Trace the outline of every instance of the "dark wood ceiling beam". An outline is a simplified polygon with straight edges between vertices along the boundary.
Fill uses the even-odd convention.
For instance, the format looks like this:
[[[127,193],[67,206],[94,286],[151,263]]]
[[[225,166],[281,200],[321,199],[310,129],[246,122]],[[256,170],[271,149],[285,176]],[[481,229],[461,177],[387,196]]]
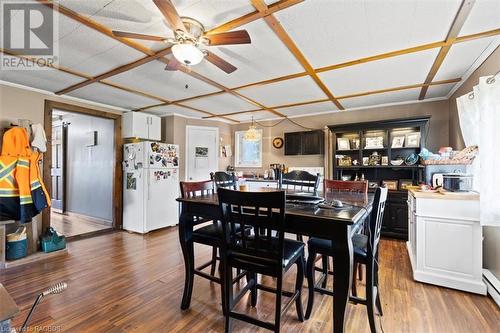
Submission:
[[[444,61],[446,56],[450,50],[453,43],[458,36],[458,35],[469,15],[474,5],[475,0],[463,0],[451,26],[448,33],[445,42],[447,44],[441,47],[437,56],[425,80],[425,83],[433,82],[432,81],[439,70]],[[424,99],[428,89],[428,86],[423,86],[419,96],[419,101]]]
[[[370,95],[383,93],[397,91],[419,88],[421,87],[447,84],[456,83],[461,81],[461,78],[457,78],[453,79],[443,80],[426,83],[401,86],[390,88],[369,91],[346,95],[336,97],[340,100]],[[320,99],[301,102],[272,106],[271,108],[275,109],[279,109],[291,107],[308,105],[326,102],[328,102],[330,98],[323,98],[325,99]],[[228,116],[254,112],[261,111],[264,109],[252,109],[254,110],[249,110],[227,113],[214,115],[203,117],[204,119],[215,118],[221,116]]]
[[[252,22],[259,19],[263,18],[274,13],[292,6],[299,3],[303,2],[305,0],[281,0],[269,6],[267,10],[262,12],[258,10],[245,15],[223,24],[212,29],[207,31],[207,35],[229,31],[236,28]]]
[[[264,17],[264,19],[268,25],[275,33],[303,67],[308,74],[325,94],[340,110],[344,109],[340,102],[335,97],[326,85],[322,81],[314,70],[312,66],[289,35],[281,24],[274,15],[268,15]],[[268,10],[267,4],[262,0],[251,0],[252,4],[259,12],[264,13]]]

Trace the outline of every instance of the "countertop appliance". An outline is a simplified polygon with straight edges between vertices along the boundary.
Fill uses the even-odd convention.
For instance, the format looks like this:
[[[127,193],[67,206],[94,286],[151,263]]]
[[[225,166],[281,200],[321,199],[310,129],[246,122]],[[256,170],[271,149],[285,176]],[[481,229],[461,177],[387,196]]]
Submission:
[[[177,145],[148,141],[124,144],[123,178],[124,182],[123,199],[123,226],[125,230],[141,233],[146,233],[153,230],[178,224],[178,206],[175,199],[179,196],[179,149]]]
[[[443,174],[443,189],[454,192],[467,192],[472,191],[473,187],[473,175],[458,173],[451,173],[449,174]]]

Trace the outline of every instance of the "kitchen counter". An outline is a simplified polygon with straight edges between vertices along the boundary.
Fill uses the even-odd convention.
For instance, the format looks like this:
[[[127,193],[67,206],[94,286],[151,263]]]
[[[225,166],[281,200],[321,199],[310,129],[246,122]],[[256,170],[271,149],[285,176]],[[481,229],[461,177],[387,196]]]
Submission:
[[[410,189],[408,190],[415,198],[428,199],[433,199],[456,200],[479,200],[480,195],[476,192],[452,192],[448,191],[444,192],[425,192],[415,189]]]

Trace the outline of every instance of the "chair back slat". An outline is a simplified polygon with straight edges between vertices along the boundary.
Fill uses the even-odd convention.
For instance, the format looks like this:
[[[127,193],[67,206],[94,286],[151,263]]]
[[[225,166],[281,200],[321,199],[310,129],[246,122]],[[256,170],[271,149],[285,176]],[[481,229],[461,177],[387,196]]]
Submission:
[[[371,256],[376,258],[378,254],[378,246],[380,239],[381,230],[386,201],[387,200],[388,188],[381,187],[376,190],[373,205],[371,216],[369,223],[368,234],[368,242],[367,253]]]
[[[218,189],[219,203],[222,214],[222,224],[225,241],[225,250],[235,254],[248,256],[258,260],[275,263],[277,265],[282,265],[283,259],[284,241],[285,191],[261,192],[243,192],[220,188]],[[247,230],[244,228],[250,228],[251,232],[241,232],[236,228],[236,224],[240,225],[240,230]],[[273,232],[277,235],[273,238]]]
[[[180,190],[182,198],[192,198],[200,196],[204,196],[214,194],[215,192],[214,182],[211,180],[206,180],[204,181],[189,182],[183,181],[180,182]]]
[[[364,180],[365,181],[352,181],[332,180],[324,179],[324,189],[325,193],[332,192],[353,192],[367,194],[368,190],[368,181]]]
[[[302,191],[316,193],[319,185],[319,174],[313,175],[306,171],[299,170],[295,170],[288,173],[282,175],[280,181],[280,188],[297,191]]]
[[[217,189],[221,187],[236,190],[237,188],[238,183],[236,175],[234,173],[229,173],[221,171],[218,171],[214,173],[213,172],[209,174],[211,178],[215,183],[215,185]]]

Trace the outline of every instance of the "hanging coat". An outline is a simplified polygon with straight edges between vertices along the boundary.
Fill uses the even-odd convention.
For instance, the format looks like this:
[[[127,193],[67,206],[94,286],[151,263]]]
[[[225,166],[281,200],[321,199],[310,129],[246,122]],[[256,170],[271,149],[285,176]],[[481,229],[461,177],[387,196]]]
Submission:
[[[31,152],[27,131],[23,128],[17,127],[9,130],[4,134],[2,146],[2,154],[0,157],[0,220],[7,220],[11,219],[20,221],[22,223],[30,222],[34,216],[40,213],[42,209],[49,206],[50,201],[42,183],[39,174],[38,164],[39,154]],[[33,197],[36,198],[34,202]]]

